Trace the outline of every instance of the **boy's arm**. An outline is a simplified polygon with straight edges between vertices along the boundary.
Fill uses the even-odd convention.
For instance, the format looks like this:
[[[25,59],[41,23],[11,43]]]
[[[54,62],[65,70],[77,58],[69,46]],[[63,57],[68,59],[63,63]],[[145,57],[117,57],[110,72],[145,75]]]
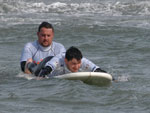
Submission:
[[[98,66],[91,61],[85,58],[82,58],[82,66],[81,64],[82,69],[93,72],[107,72],[103,70]]]

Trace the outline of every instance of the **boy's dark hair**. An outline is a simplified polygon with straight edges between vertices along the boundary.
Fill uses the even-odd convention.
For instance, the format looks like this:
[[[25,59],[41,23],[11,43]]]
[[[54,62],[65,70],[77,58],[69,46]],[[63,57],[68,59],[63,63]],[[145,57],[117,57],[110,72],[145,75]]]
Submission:
[[[78,60],[81,60],[83,56],[82,55],[81,51],[77,48],[73,46],[69,48],[66,52],[65,58],[69,61],[73,59],[74,58]]]
[[[54,33],[54,29],[52,25],[53,24],[51,24],[47,22],[42,22],[39,26],[38,31],[39,33],[42,27],[43,29],[43,27],[52,29]]]

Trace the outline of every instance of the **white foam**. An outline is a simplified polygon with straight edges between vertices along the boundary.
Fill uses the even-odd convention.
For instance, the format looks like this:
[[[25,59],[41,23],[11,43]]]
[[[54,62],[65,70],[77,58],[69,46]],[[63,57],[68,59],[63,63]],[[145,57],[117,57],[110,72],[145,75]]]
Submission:
[[[24,78],[28,80],[36,79],[36,77],[30,74],[25,74],[21,72],[15,77]]]
[[[67,4],[66,3],[57,2],[53,3],[50,5],[48,5],[54,8],[62,8],[60,7],[64,8],[62,7],[67,7]]]
[[[49,79],[49,77],[44,77],[46,78],[41,77],[37,77],[31,74],[26,74],[22,72],[21,72],[17,75],[16,76],[16,77],[28,79],[26,80],[38,80]]]
[[[19,2],[14,2],[12,3],[6,2],[1,5],[0,9],[0,13],[17,12],[31,13],[46,12],[52,13],[53,12],[60,13],[58,12],[65,13],[92,13],[97,13],[109,15],[130,15],[134,14],[143,15],[149,15],[150,13],[150,2],[147,1],[143,2],[135,2],[131,3],[115,2],[116,3],[108,2],[90,3],[89,2],[77,3],[71,3],[59,2],[55,2],[48,4],[47,4],[43,2],[37,2],[31,3],[33,2],[29,2],[17,1]]]
[[[73,2],[68,2],[70,3],[62,2],[53,2],[49,3],[41,2],[32,2],[34,1],[28,2],[20,1],[16,2],[11,2],[5,2],[2,4],[0,4],[0,26],[3,26],[8,23],[10,25],[26,23],[39,23],[44,20],[44,21],[48,20],[49,21],[54,21],[59,20],[57,22],[61,25],[60,19],[65,19],[62,17],[60,18],[59,14],[65,14],[62,16],[72,18],[76,17],[79,18],[86,17],[90,19],[91,19],[92,23],[85,23],[92,26],[95,25],[105,25],[109,24],[108,21],[115,25],[128,26],[140,27],[145,28],[149,28],[150,26],[149,18],[150,12],[150,1],[136,2],[123,2],[119,1],[115,2],[107,2],[101,1],[97,3],[95,2],[77,2],[79,3]],[[53,18],[48,18],[51,17]],[[112,22],[110,21],[113,20]]]
[[[121,82],[125,82],[129,81],[129,76],[119,76],[116,80]]]

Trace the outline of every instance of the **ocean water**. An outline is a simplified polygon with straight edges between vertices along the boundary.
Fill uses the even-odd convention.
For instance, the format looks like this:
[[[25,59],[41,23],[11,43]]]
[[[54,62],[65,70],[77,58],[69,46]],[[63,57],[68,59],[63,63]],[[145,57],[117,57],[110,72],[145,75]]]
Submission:
[[[150,43],[150,0],[0,0],[0,79],[0,113],[114,113],[150,113],[150,70]],[[119,82],[112,82],[110,86],[103,86],[89,85],[79,81],[73,81],[56,79],[34,80],[28,80],[24,78],[19,78],[18,75],[22,74],[20,68],[20,55],[25,43],[36,40],[37,38],[36,34],[39,24],[43,21],[47,21],[53,24],[55,31],[55,36],[54,40],[63,44],[67,48],[74,46],[78,47],[82,52],[85,57],[91,60],[112,75]]]

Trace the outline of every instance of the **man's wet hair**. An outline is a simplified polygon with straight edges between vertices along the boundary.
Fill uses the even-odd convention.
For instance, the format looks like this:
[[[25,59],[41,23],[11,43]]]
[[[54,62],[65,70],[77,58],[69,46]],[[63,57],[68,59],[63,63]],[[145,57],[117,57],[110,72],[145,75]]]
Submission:
[[[65,58],[69,61],[73,59],[74,58],[79,61],[80,60],[81,60],[83,56],[82,55],[81,51],[77,48],[73,46],[69,48],[66,52]]]
[[[51,24],[47,22],[43,22],[39,25],[38,32],[40,32],[41,28],[44,28],[42,27],[47,28],[53,29],[52,30],[54,33],[54,29],[52,25],[53,24]]]

